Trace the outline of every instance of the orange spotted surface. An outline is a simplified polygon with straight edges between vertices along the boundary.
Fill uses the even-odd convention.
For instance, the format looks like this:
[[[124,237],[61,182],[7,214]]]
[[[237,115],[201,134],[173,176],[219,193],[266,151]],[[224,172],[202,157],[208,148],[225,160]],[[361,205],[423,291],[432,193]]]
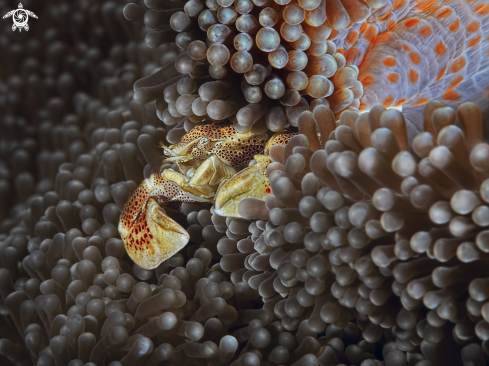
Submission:
[[[370,16],[363,24],[353,24],[349,28],[335,32],[330,38],[336,43],[338,48],[343,49],[347,62],[359,66],[359,79],[364,87],[364,94],[361,100],[361,109],[369,109],[377,103],[389,107],[403,104],[403,108],[421,106],[431,99],[438,99],[451,107],[466,101],[471,101],[483,108],[488,105],[489,69],[489,4],[487,0],[388,0],[382,7],[373,10]]]

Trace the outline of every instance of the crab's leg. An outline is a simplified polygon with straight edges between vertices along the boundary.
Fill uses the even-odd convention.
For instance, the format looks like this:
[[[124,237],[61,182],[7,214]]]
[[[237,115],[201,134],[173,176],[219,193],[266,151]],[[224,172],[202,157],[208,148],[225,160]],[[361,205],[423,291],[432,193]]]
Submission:
[[[136,190],[131,198],[126,204],[122,213],[118,228],[119,232],[124,243],[128,254],[135,263],[144,269],[152,269],[157,267],[160,263],[173,255],[185,246],[189,240],[189,235],[185,229],[167,215],[164,210],[158,205],[157,200],[168,202],[193,202],[175,183],[165,179],[154,173],[149,179],[145,179]]]

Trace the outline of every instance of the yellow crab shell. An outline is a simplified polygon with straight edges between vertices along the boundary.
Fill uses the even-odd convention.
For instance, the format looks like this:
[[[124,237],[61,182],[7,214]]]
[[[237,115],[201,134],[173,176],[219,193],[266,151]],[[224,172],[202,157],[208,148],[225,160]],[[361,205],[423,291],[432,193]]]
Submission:
[[[191,169],[195,169],[206,159],[212,155],[217,156],[223,163],[238,169],[246,167],[256,154],[263,154],[270,136],[268,133],[256,135],[251,132],[245,133],[238,133],[234,128],[232,124],[226,123],[214,124],[198,125],[185,134],[179,143],[164,148],[164,153],[168,158],[164,161],[174,161],[184,174]]]

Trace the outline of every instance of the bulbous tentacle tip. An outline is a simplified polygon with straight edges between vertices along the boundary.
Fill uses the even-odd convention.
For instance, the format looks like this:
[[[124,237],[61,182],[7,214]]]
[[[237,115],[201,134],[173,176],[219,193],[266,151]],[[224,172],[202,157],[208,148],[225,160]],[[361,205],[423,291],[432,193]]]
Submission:
[[[235,217],[242,217],[238,211],[240,204],[244,199],[251,198],[260,200],[264,200],[271,192],[270,184],[266,174],[266,168],[272,161],[270,157],[265,155],[254,155],[255,164],[244,169],[220,185],[215,197],[214,212],[220,216]]]
[[[135,263],[142,268],[147,269],[153,269],[157,267],[165,260],[172,256],[184,247],[189,241],[190,237],[187,231],[181,226],[167,215],[163,208],[161,208],[155,200],[151,198],[148,202],[145,209],[138,217],[130,228],[125,227],[121,220],[119,227],[119,232],[124,243],[128,254]]]

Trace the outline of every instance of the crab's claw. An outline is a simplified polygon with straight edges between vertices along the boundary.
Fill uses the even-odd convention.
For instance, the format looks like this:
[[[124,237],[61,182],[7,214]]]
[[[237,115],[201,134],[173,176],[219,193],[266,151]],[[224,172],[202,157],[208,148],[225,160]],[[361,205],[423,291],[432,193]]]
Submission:
[[[211,156],[201,163],[193,173],[190,178],[187,176],[169,169],[165,170],[162,174],[162,177],[167,180],[173,182],[189,197],[199,202],[210,202],[214,196],[219,185],[223,180],[231,178],[236,172],[235,168],[223,163],[220,159],[215,156]]]
[[[238,211],[238,207],[242,200],[249,198],[264,200],[271,192],[270,184],[266,174],[266,168],[272,161],[269,156],[261,155],[254,155],[255,164],[244,169],[236,174],[220,186],[216,194],[214,206],[214,212],[219,215],[224,216],[237,217],[241,217]]]
[[[119,224],[118,229],[128,254],[135,263],[144,269],[153,269],[157,267],[165,260],[169,258],[183,248],[189,242],[189,235],[186,230],[166,214],[156,201],[157,199],[171,203],[176,202],[194,202],[181,191],[177,185],[154,174],[140,185],[124,208]]]
[[[128,254],[135,263],[139,266],[146,269],[153,269],[159,266],[162,262],[175,254],[184,247],[188,242],[190,237],[186,230],[171,218],[167,216],[165,212],[157,203],[154,199],[149,199],[145,211],[140,214],[130,229],[128,230],[121,229],[122,224],[119,225],[119,231],[124,242]]]

